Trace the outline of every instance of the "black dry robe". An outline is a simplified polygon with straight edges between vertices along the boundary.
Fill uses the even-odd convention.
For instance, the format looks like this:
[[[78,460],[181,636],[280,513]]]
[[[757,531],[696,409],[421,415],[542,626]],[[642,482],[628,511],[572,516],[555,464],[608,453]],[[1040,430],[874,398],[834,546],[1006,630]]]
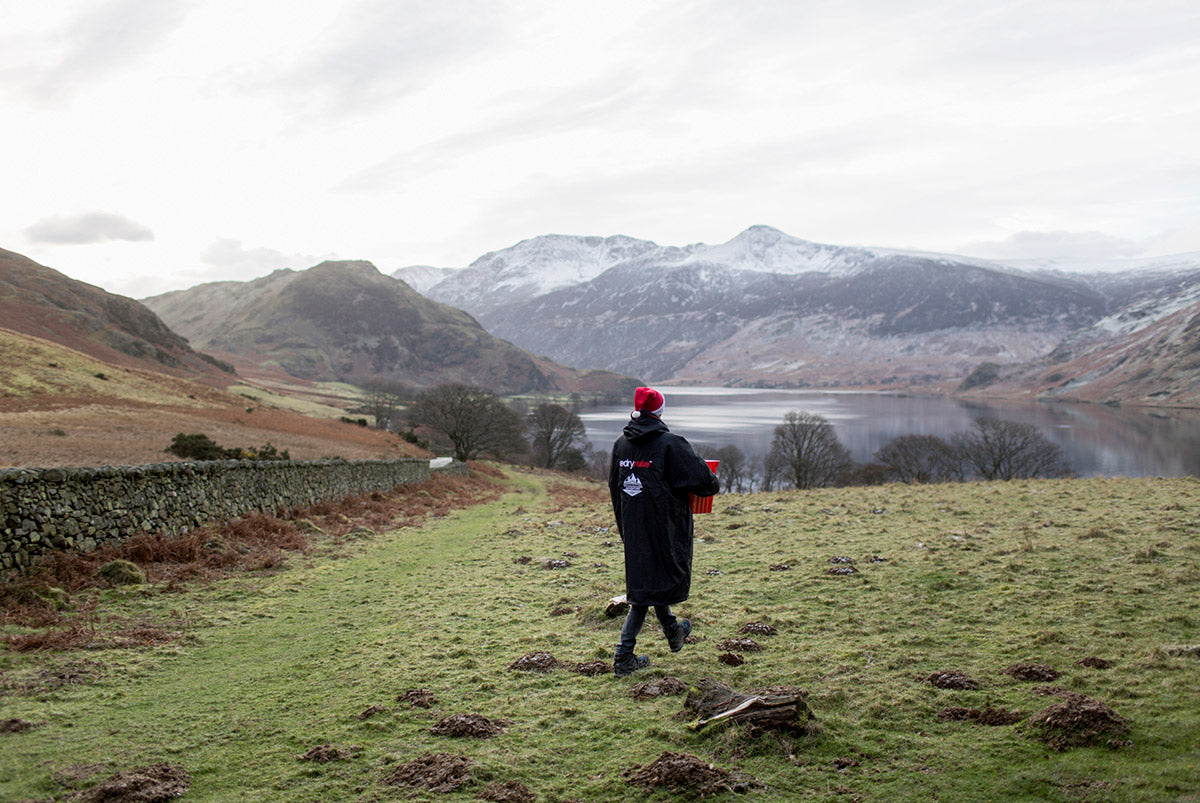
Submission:
[[[609,485],[615,519],[624,545],[627,598],[631,604],[666,605],[682,602],[689,597],[693,548],[693,519],[687,495],[712,496],[720,490],[717,478],[684,438],[672,433],[658,417],[644,413],[631,420],[613,446]]]

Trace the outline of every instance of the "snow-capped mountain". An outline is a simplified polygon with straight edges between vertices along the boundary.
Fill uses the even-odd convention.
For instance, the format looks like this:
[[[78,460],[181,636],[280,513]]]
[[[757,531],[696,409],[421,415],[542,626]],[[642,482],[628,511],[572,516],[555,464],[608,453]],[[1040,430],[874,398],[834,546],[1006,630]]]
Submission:
[[[753,226],[725,243],[672,247],[626,237],[539,236],[484,256],[424,291],[429,297],[467,309],[491,332],[532,351],[571,365],[632,373],[647,380],[775,386],[870,386],[955,385],[982,363],[1015,366],[1036,361],[1075,339],[1092,344],[1182,309],[1200,294],[1200,255],[1166,259],[1118,272],[1069,273],[1040,266],[890,249],[824,245],[799,239],[767,226]]]

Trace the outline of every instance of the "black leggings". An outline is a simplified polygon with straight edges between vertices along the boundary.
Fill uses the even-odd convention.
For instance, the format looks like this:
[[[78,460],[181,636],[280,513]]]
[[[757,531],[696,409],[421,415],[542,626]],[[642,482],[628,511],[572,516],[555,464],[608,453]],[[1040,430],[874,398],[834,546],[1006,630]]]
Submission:
[[[631,605],[622,629],[620,642],[617,646],[616,653],[618,657],[633,654],[635,648],[637,637],[642,628],[650,606],[646,605]],[[669,636],[676,623],[676,618],[671,612],[669,605],[654,605],[655,612],[664,634]]]

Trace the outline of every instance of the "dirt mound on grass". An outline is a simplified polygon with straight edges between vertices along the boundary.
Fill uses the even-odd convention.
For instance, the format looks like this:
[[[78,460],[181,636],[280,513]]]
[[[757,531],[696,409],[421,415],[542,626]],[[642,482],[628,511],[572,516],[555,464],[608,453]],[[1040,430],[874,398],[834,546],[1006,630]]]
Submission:
[[[669,676],[637,683],[630,690],[630,696],[639,700],[653,699],[662,696],[680,695],[688,693],[688,687],[683,681],[677,678]]]
[[[1089,656],[1077,661],[1076,665],[1089,668],[1099,669],[1101,670],[1110,668],[1112,664],[1109,660],[1093,656]]]
[[[448,716],[440,721],[430,729],[430,733],[436,735],[471,738],[489,738],[504,732],[510,723],[504,720],[493,720],[478,714],[468,713]]]
[[[426,753],[416,759],[401,765],[384,776],[383,783],[392,786],[414,789],[422,789],[440,793],[447,793],[456,791],[471,781],[471,775],[469,768],[471,760],[465,756],[442,753]]]
[[[36,727],[36,724],[17,718],[13,718],[5,720],[0,720],[0,733],[19,733],[24,732]]]
[[[744,625],[738,632],[742,634],[747,634],[763,636],[775,636],[778,632],[774,626],[761,622],[752,622]]]
[[[1016,663],[1004,669],[1003,673],[1022,681],[1052,681],[1058,678],[1061,673],[1048,665],[1025,663]]]
[[[962,707],[948,707],[941,710],[938,714],[938,721],[972,721],[982,725],[993,726],[1011,725],[1024,719],[1025,715],[1015,710],[1010,711],[989,707],[981,709]]]
[[[607,661],[600,659],[594,659],[593,661],[574,664],[572,671],[576,673],[587,676],[596,676],[610,674],[612,671],[612,664]]]
[[[746,662],[743,656],[737,653],[725,652],[719,656],[717,660],[721,663],[734,667],[740,666]]]
[[[745,792],[754,786],[761,785],[754,779],[734,774],[706,762],[694,755],[665,751],[649,765],[631,767],[622,773],[629,785],[642,787],[651,791],[657,788],[664,788],[674,794],[687,794],[701,797],[730,792]]]
[[[163,803],[182,797],[190,787],[190,775],[184,768],[166,762],[116,773],[107,780],[91,788],[72,795],[69,800],[84,803]]]
[[[355,719],[361,721],[368,719],[378,714],[388,712],[389,709],[380,705],[372,705],[355,716]]]
[[[1052,705],[1033,716],[1030,720],[1031,726],[1039,738],[1055,749],[1061,751],[1074,747],[1101,741],[1111,747],[1119,747],[1129,744],[1123,738],[1129,731],[1128,723],[1106,704],[1099,700],[1065,690],[1060,690],[1055,693],[1064,699],[1060,702]]]
[[[405,691],[397,697],[397,702],[406,703],[413,708],[424,708],[428,709],[437,704],[437,699],[433,692],[420,688],[413,688]]]
[[[546,673],[553,671],[561,665],[557,659],[548,652],[533,652],[525,655],[515,661],[507,668],[511,671],[541,672]]]
[[[980,683],[968,677],[960,670],[944,670],[928,676],[922,679],[939,689],[968,690],[975,690],[980,688]]]
[[[357,746],[345,747],[337,746],[326,743],[312,747],[305,753],[298,756],[298,760],[320,763],[325,763],[350,759],[362,748]]]
[[[487,785],[478,795],[478,799],[500,803],[533,803],[536,799],[536,795],[520,782],[512,781],[495,781]]]
[[[717,645],[717,649],[730,652],[761,652],[764,648],[758,643],[750,638],[732,638],[724,641]]]

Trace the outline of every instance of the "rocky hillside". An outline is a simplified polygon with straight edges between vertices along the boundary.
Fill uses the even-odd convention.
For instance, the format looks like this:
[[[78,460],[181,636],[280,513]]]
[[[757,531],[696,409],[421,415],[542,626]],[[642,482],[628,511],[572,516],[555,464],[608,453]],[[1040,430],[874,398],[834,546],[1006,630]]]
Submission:
[[[490,332],[564,363],[636,374],[657,380],[776,386],[908,385],[961,379],[982,362],[1023,363],[1049,352],[1068,335],[1101,319],[1108,307],[1100,290],[1068,277],[1027,273],[980,260],[878,249],[848,248],[811,243],[759,225],[718,246],[664,247],[630,238],[540,237],[486,256],[428,289],[429,296],[454,302],[474,314]]]
[[[250,282],[217,282],[145,299],[146,305],[157,312],[174,329],[202,348],[248,358],[261,365],[277,367],[299,378],[361,382],[369,378],[391,378],[417,387],[457,380],[507,393],[576,389],[580,375],[539,360],[511,344],[489,335],[468,313],[425,298],[405,284],[379,273],[368,261],[326,262],[304,271],[281,270]]]
[[[0,249],[0,327],[61,344],[114,365],[151,369],[180,376],[203,377],[211,384],[226,384],[232,377],[211,358],[194,351],[184,339],[170,329],[155,313],[139,302],[73,279],[11,251]]]

